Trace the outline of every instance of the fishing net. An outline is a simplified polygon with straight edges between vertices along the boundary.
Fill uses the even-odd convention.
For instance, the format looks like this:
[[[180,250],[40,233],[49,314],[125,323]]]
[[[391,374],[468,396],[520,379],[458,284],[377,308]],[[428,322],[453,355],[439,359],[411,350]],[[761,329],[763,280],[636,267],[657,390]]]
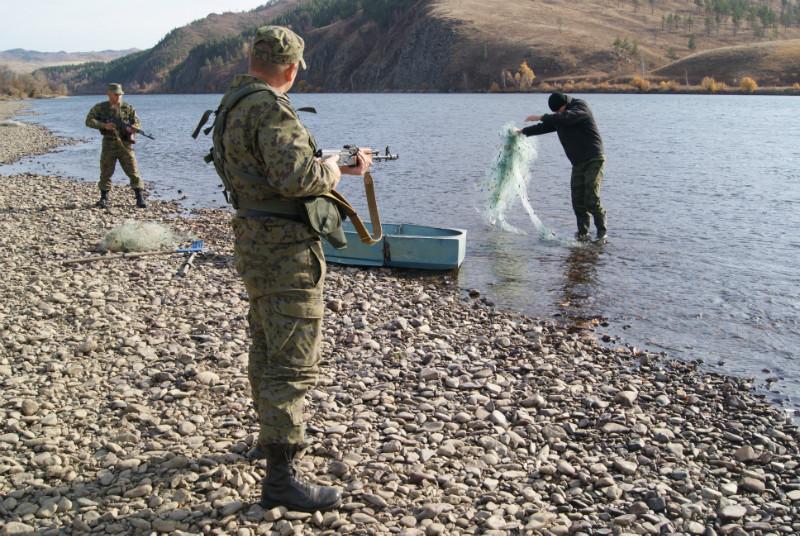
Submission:
[[[122,252],[138,252],[174,249],[183,239],[176,235],[169,227],[153,222],[128,221],[113,229],[104,237],[99,246],[103,251]]]
[[[485,219],[492,225],[499,225],[503,230],[516,233],[525,234],[525,232],[510,224],[507,219],[507,214],[518,198],[540,238],[549,240],[555,238],[554,234],[545,227],[532,208],[527,191],[528,183],[530,179],[530,166],[537,156],[536,146],[524,136],[518,135],[515,126],[509,122],[500,130],[501,148],[487,175],[485,190],[489,191],[489,199],[484,214]]]

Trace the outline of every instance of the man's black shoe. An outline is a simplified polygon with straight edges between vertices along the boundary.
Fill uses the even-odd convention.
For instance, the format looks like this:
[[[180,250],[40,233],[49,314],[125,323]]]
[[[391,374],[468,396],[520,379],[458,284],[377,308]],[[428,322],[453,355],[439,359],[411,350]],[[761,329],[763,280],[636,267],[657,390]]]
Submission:
[[[102,191],[100,192],[101,196],[100,199],[96,202],[95,207],[104,209],[109,207],[108,206],[109,201],[108,198],[108,191]]]
[[[267,467],[268,473],[262,484],[262,497],[259,505],[265,508],[273,508],[279,506],[283,506],[292,511],[308,512],[325,511],[333,509],[339,506],[341,499],[341,492],[334,487],[314,485],[301,479],[296,475],[293,461],[298,450],[297,445],[283,444],[271,444],[266,446]]]
[[[136,207],[139,208],[146,208],[147,206],[145,202],[143,197],[143,193],[142,189],[134,189],[135,196],[136,202]]]

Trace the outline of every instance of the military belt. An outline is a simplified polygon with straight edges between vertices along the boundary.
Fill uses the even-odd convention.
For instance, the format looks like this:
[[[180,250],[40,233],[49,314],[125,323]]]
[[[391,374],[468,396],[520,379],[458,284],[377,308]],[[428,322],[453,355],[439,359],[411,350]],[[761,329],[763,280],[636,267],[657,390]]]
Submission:
[[[270,218],[279,218],[294,221],[301,223],[305,223],[304,219],[299,215],[293,215],[256,210],[244,209],[236,209],[236,215],[237,217],[253,219]]]
[[[363,177],[366,197],[372,225],[372,232],[368,230],[355,210],[346,198],[340,193],[334,190],[320,196],[334,203],[351,221],[362,243],[369,245],[377,244],[382,238],[382,227],[375,194],[373,177],[370,172],[366,172]],[[255,201],[237,199],[237,216],[245,218],[254,218],[277,217],[310,224],[313,229],[315,224],[309,222],[310,217],[303,200],[276,198],[267,200]]]
[[[294,200],[282,199],[274,199],[255,201],[238,199],[237,217],[250,218],[255,218],[276,217],[299,222],[305,222],[303,216],[305,213],[305,209],[302,203]]]

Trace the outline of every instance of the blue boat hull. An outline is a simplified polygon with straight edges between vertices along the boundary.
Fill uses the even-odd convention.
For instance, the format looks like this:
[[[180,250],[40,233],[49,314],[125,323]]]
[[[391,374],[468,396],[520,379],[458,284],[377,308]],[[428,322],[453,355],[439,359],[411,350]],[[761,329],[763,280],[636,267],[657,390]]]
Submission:
[[[461,229],[449,229],[407,224],[383,224],[383,237],[381,241],[371,246],[362,243],[348,220],[344,225],[347,242],[346,248],[337,250],[324,240],[323,247],[327,262],[359,266],[380,266],[429,270],[448,270],[457,269],[464,261],[466,246],[466,231]],[[371,231],[371,224],[365,224]]]

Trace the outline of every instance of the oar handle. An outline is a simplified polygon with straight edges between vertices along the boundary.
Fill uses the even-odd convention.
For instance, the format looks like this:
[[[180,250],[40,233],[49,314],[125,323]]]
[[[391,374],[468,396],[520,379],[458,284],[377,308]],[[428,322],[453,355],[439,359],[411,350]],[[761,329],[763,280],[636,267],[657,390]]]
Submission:
[[[187,275],[188,272],[191,267],[194,260],[198,252],[192,252],[179,270],[178,275],[182,277]]]
[[[156,255],[163,255],[175,253],[173,250],[166,251],[165,249],[161,251],[140,252],[132,253],[124,253],[105,255],[96,255],[92,256],[68,259],[61,262],[65,265],[70,264],[85,263],[90,262],[121,258],[133,258]]]

